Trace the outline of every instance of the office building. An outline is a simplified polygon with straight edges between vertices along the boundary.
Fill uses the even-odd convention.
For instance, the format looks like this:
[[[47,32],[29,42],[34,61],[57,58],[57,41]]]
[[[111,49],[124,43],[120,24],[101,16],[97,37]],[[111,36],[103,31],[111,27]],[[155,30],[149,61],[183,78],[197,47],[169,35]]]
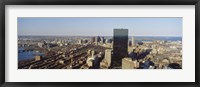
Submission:
[[[133,35],[132,37],[132,46],[136,45],[135,44],[135,40]]]
[[[118,68],[119,66],[119,69],[122,65],[122,60],[123,58],[128,56],[128,29],[114,29],[113,46],[113,54],[112,61],[111,63],[113,68],[117,67]]]
[[[97,46],[98,44],[101,40],[101,39],[98,35],[96,38],[95,36],[95,42]]]
[[[95,41],[95,37],[92,37],[91,40],[92,43],[96,42]]]
[[[133,62],[132,58],[130,58],[126,57],[128,58],[123,58],[122,61],[122,69],[137,69],[139,66],[139,62],[136,61],[138,60],[134,60]]]
[[[82,44],[83,42],[84,41],[80,39],[79,41],[78,39],[78,44]]]
[[[134,64],[131,58],[123,58],[122,61],[122,69],[133,69],[134,68]]]
[[[105,52],[105,61],[107,62],[108,66],[108,68],[111,64],[112,53],[112,49],[106,49]]]
[[[40,56],[35,56],[35,61],[38,61],[42,59],[42,57]]]

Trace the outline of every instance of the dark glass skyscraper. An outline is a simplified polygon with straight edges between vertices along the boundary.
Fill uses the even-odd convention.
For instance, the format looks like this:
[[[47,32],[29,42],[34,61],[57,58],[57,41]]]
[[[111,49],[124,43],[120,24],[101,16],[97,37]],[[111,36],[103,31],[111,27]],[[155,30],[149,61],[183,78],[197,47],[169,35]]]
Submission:
[[[114,29],[114,33],[113,42],[114,40],[113,45],[113,53],[112,62],[112,66],[113,68],[117,67],[121,67],[122,65],[122,60],[123,58],[128,56],[128,49],[127,51],[128,47],[128,29]]]

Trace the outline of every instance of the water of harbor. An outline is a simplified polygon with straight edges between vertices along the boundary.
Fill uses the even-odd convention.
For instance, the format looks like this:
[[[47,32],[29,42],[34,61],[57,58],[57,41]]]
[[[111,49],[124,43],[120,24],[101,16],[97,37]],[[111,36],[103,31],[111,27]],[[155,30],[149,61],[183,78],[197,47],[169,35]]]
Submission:
[[[23,49],[25,48],[19,47],[18,50],[18,61],[25,60],[34,59],[35,56],[44,56],[44,54],[36,51],[26,50]]]

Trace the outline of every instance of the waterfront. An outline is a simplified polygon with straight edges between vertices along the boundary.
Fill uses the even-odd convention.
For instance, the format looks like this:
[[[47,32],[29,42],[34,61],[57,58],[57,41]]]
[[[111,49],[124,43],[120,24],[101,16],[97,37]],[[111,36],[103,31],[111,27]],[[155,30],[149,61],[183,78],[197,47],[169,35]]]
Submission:
[[[45,54],[41,53],[31,50],[24,50],[24,48],[20,47],[18,49],[18,61],[27,60],[33,59],[36,57],[34,56],[40,55],[41,56],[45,56],[43,55]]]

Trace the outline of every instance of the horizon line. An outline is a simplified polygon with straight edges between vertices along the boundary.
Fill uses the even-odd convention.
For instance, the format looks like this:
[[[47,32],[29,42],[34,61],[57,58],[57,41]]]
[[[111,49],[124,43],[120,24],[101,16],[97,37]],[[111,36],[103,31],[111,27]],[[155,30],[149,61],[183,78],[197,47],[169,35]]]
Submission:
[[[79,37],[83,36],[87,37],[88,36],[114,36],[112,35],[17,35],[20,36],[75,36]],[[164,36],[154,35],[156,36],[145,35],[147,36],[141,35],[135,35],[133,36],[140,37],[183,37],[181,36],[171,36],[173,35],[166,36],[162,35]],[[129,35],[128,37],[130,37]]]

